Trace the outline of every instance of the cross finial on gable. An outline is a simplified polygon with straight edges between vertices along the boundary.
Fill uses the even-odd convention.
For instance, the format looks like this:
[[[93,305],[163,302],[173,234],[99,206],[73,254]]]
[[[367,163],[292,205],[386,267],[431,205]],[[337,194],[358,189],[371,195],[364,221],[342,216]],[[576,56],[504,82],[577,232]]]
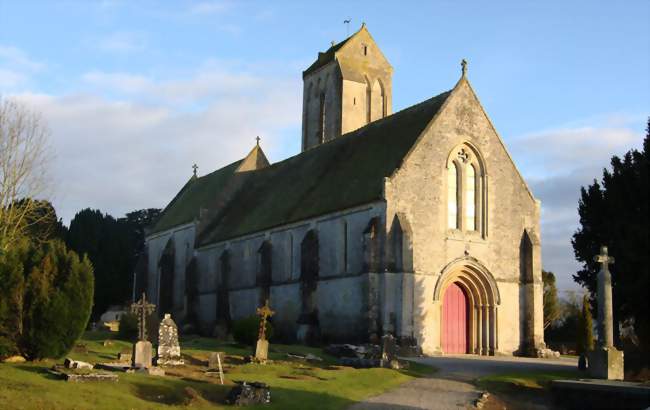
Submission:
[[[258,136],[256,138],[256,142],[257,146],[259,146],[261,138]]]
[[[461,63],[462,71],[462,75],[463,77],[466,76],[467,71],[467,67],[468,63],[466,59],[462,59]]]
[[[194,163],[192,167],[193,171],[193,176],[196,177],[197,177],[197,174],[198,166],[195,164]]]

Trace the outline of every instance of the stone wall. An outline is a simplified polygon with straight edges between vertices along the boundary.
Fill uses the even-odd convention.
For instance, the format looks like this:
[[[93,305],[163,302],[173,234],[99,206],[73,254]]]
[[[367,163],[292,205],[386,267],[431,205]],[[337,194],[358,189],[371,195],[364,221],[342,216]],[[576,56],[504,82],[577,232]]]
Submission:
[[[425,352],[431,354],[440,352],[440,321],[441,303],[433,298],[434,290],[442,272],[452,261],[468,258],[479,261],[494,278],[501,296],[496,316],[498,352],[511,353],[521,349],[521,329],[525,324],[520,312],[526,311],[522,304],[530,303],[528,320],[533,334],[527,336],[539,343],[542,339],[541,314],[541,268],[538,245],[533,250],[535,264],[531,267],[533,291],[520,301],[520,291],[526,284],[521,282],[520,245],[525,229],[537,236],[539,231],[539,206],[530,192],[467,82],[463,79],[459,83],[433,122],[407,157],[403,165],[386,184],[387,220],[389,227],[395,214],[402,214],[412,225],[413,259],[415,290],[409,300],[403,299],[404,309],[414,305],[414,331]],[[450,157],[463,142],[474,148],[483,162],[485,172],[484,225],[476,232],[448,229],[447,212],[447,165]],[[408,326],[405,321],[400,327],[407,330]],[[409,315],[402,315],[403,322]]]
[[[249,236],[207,246],[196,250],[196,258],[199,275],[199,309],[198,313],[201,330],[205,333],[211,334],[218,319],[217,308],[222,272],[219,260],[224,251],[230,252],[231,270],[228,283],[229,302],[231,319],[236,320],[254,314],[260,302],[261,289],[257,286],[255,281],[260,261],[258,251],[263,241],[268,241],[272,250],[272,261],[270,295],[270,304],[277,312],[272,321],[286,339],[294,338],[297,328],[296,322],[301,312],[300,270],[301,266],[301,242],[310,229],[317,233],[319,248],[318,283],[314,297],[323,336],[332,340],[361,340],[367,337],[368,297],[367,274],[363,272],[364,262],[363,236],[369,222],[374,218],[384,219],[384,204],[379,202],[354,209],[346,210]]]

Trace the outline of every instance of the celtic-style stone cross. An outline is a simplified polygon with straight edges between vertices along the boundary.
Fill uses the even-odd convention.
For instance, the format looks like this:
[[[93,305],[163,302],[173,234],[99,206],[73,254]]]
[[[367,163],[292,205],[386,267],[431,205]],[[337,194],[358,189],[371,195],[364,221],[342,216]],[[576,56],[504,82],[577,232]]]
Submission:
[[[602,264],[597,278],[598,284],[598,292],[597,296],[598,306],[598,323],[599,343],[600,347],[612,347],[614,342],[613,337],[613,312],[612,291],[611,274],[609,270],[609,264],[614,264],[614,258],[608,255],[608,248],[605,246],[601,246],[601,254],[594,257],[594,261]]]
[[[257,308],[257,315],[261,317],[259,331],[258,340],[266,340],[265,331],[266,326],[267,318],[273,316],[275,312],[271,310],[269,304],[269,300],[267,299],[264,306],[260,308]]]
[[[141,299],[137,302],[131,305],[131,312],[138,316],[139,340],[142,341],[147,341],[146,320],[147,315],[152,313],[155,309],[155,305],[147,302],[145,293],[143,292]]]

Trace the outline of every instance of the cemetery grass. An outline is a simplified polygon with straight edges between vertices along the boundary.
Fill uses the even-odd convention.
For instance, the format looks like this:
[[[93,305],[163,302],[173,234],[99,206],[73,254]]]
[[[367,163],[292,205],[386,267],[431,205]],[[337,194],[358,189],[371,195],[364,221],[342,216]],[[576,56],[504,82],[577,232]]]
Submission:
[[[270,345],[270,358],[274,361],[266,365],[245,363],[243,358],[251,354],[252,349],[233,344],[224,344],[208,338],[188,337],[181,340],[182,354],[187,366],[165,369],[168,376],[160,377],[118,372],[119,382],[68,383],[57,379],[46,371],[63,360],[48,360],[34,363],[0,364],[0,402],[3,409],[220,409],[227,408],[223,403],[227,393],[234,384],[232,380],[262,381],[271,385],[272,405],[250,408],[279,409],[343,409],[353,403],[381,393],[416,377],[423,377],[436,371],[432,367],[411,363],[410,369],[399,371],[378,368],[359,369],[337,366],[334,359],[323,353],[321,349],[294,345]],[[131,343],[115,340],[105,347],[103,342],[112,336],[107,332],[87,332],[79,344],[85,345],[86,349],[76,349],[67,356],[92,363],[115,361],[118,351],[130,351]],[[224,351],[228,356],[225,365],[226,385],[220,386],[218,377],[207,377],[204,372],[209,353],[214,351]],[[287,358],[287,353],[304,355],[310,353],[322,358],[322,363]]]
[[[510,408],[554,408],[554,399],[550,389],[550,382],[553,380],[564,379],[577,379],[585,376],[577,370],[571,371],[504,373],[490,375],[477,379],[476,384],[479,389],[490,392],[492,394],[483,408],[487,410]]]

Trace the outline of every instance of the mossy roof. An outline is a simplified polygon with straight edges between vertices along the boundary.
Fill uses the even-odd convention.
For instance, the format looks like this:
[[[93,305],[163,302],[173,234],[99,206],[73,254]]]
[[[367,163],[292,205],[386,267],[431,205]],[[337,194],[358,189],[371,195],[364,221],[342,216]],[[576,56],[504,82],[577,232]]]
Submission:
[[[153,226],[151,233],[161,232],[176,226],[182,225],[191,222],[198,217],[201,208],[209,208],[212,202],[217,195],[225,186],[230,179],[234,174],[241,162],[240,160],[206,175],[199,177],[192,177],[172,200],[163,211],[161,215]]]
[[[198,240],[198,245],[205,245],[356,206],[382,199],[384,178],[391,176],[400,165],[405,156],[445,101],[450,92],[446,92],[437,96],[382,119],[373,122],[357,130],[295,156],[257,171],[252,171],[243,187],[206,227]]]

